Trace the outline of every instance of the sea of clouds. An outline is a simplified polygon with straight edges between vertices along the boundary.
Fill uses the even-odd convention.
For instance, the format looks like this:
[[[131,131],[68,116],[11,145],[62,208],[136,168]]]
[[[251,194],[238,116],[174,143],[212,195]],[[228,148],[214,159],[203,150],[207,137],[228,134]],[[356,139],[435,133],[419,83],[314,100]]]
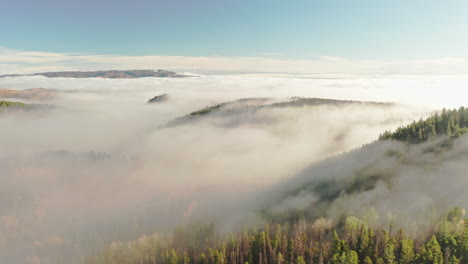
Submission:
[[[222,227],[231,230],[240,225],[258,221],[252,206],[251,197],[300,174],[308,167],[329,157],[352,150],[377,139],[379,134],[423,117],[442,107],[457,107],[463,104],[462,88],[468,80],[441,77],[425,78],[368,78],[328,79],[306,76],[250,75],[210,75],[190,78],[90,79],[49,78],[37,77],[0,78],[0,88],[13,89],[46,88],[61,91],[48,103],[52,108],[36,112],[16,112],[0,113],[0,197],[0,259],[10,263],[67,263],[71,259],[78,261],[113,240],[132,239],[144,233],[169,232],[175,227],[195,219],[216,219],[224,223]],[[165,127],[168,122],[204,107],[245,98],[269,98],[274,102],[280,102],[294,96],[366,101],[395,102],[387,105],[365,104],[330,105],[276,108],[225,116],[227,122],[219,122],[220,116],[203,118],[177,126]],[[154,104],[146,103],[151,97],[167,93],[169,100]]]

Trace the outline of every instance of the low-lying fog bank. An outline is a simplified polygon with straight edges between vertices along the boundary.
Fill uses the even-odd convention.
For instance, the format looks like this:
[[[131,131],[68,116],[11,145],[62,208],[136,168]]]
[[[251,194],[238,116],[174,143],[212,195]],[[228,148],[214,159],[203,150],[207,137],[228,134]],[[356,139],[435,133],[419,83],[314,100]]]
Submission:
[[[75,79],[32,77],[5,78],[0,80],[0,88],[16,89],[45,88],[60,91],[49,102],[53,108],[39,115],[10,113],[0,115],[0,178],[2,182],[0,189],[0,260],[10,263],[36,262],[40,259],[42,263],[64,263],[71,258],[77,260],[112,240],[134,238],[145,232],[169,231],[177,225],[199,217],[224,219],[218,214],[228,212],[229,206],[237,206],[254,194],[298,174],[311,164],[332,156],[357,148],[378,138],[379,134],[425,116],[444,100],[434,101],[432,95],[418,100],[424,106],[410,104],[419,88],[408,90],[411,85],[434,87],[438,85],[415,80],[403,81],[372,79],[335,80],[249,76],[204,76],[191,79],[145,79],[131,80]],[[395,101],[399,104],[332,104],[262,108],[258,111],[220,112],[200,117],[196,122],[188,122],[178,126],[165,127],[170,121],[205,107],[243,98],[270,98],[266,104],[283,101],[294,96],[369,101]],[[148,100],[159,94],[167,94],[169,99],[153,104],[145,104]],[[237,225],[244,222],[232,220],[242,215],[225,214]],[[254,214],[245,218],[250,220],[257,220]]]

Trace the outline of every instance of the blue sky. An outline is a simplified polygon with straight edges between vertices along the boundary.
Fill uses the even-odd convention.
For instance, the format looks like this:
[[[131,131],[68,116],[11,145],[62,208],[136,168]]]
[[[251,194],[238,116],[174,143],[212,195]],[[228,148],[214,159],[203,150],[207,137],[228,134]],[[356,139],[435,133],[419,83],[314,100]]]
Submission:
[[[394,0],[390,1],[376,0],[328,0],[324,1],[304,0],[228,0],[151,0],[135,0],[131,1],[113,0],[75,0],[0,0],[0,46],[19,50],[103,54],[140,55],[217,56],[260,56],[299,59],[306,59],[321,56],[333,56],[355,59],[389,60],[430,59],[446,57],[468,58],[468,2],[461,0],[442,1],[438,0]]]

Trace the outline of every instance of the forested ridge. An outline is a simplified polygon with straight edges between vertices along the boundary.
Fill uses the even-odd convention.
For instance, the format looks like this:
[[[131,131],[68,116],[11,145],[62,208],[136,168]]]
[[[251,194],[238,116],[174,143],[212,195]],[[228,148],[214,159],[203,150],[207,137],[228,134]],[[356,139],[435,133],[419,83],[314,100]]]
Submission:
[[[415,121],[409,125],[398,128],[393,133],[388,131],[379,136],[381,140],[393,139],[393,140],[406,141],[412,143],[421,143],[438,136],[445,135],[449,137],[456,137],[468,131],[468,108],[461,107],[458,109],[449,110],[443,109],[440,113],[436,113],[424,120]]]
[[[318,263],[343,264],[409,264],[413,263],[430,264],[447,264],[468,263],[468,223],[463,209],[456,207],[447,212],[445,216],[426,233],[409,235],[403,229],[393,230],[391,225],[384,228],[370,228],[373,218],[361,219],[351,216],[344,218],[335,224],[331,220],[319,218],[312,222],[302,220],[271,227],[267,225],[248,231],[224,235],[216,233],[212,224],[201,228],[189,227],[176,229],[171,237],[164,237],[157,234],[150,236],[143,236],[132,242],[114,242],[103,252],[87,259],[84,263],[89,264],[133,263],[144,264],[166,263],[175,264],[221,264],[225,263],[292,264]]]
[[[369,105],[385,107],[391,106],[391,103],[385,103],[360,101],[328,99],[318,98],[296,97],[291,97],[284,101],[275,101],[271,98],[243,98],[233,101],[219,103],[202,108],[170,121],[167,125],[169,127],[196,120],[201,117],[216,113],[227,115],[236,115],[247,112],[252,112],[277,108],[285,108],[289,107],[294,108],[309,107],[329,105],[329,106],[338,105]]]
[[[27,104],[18,102],[8,101],[0,101],[0,107],[23,107],[27,106]]]
[[[48,110],[53,109],[53,105],[46,104],[30,103],[25,103],[21,102],[13,101],[0,100],[0,112],[5,113],[16,112],[29,111],[44,110]]]

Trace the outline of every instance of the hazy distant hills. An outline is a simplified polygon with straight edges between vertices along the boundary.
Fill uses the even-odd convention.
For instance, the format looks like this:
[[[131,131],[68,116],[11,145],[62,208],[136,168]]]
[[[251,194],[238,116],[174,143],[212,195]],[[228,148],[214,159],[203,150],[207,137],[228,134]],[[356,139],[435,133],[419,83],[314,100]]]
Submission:
[[[31,89],[22,90],[4,89],[0,89],[0,98],[11,98],[27,100],[42,101],[48,100],[52,98],[54,98],[53,97],[57,91],[56,90],[40,88],[33,88]]]
[[[0,113],[12,112],[37,111],[49,110],[53,108],[52,105],[45,104],[43,103],[49,101],[55,97],[58,92],[57,90],[40,88],[33,88],[31,89],[22,90],[4,89],[0,89]]]
[[[25,74],[23,75],[19,74],[1,75],[0,78],[9,77],[34,76],[44,76],[50,78],[62,77],[65,78],[96,78],[119,79],[127,79],[149,77],[163,77],[174,78],[193,77],[191,76],[185,75],[170,71],[162,70],[128,70],[124,71],[116,70],[110,70],[108,71],[89,71],[85,72],[81,71],[75,71],[53,72],[49,72],[30,74]]]

